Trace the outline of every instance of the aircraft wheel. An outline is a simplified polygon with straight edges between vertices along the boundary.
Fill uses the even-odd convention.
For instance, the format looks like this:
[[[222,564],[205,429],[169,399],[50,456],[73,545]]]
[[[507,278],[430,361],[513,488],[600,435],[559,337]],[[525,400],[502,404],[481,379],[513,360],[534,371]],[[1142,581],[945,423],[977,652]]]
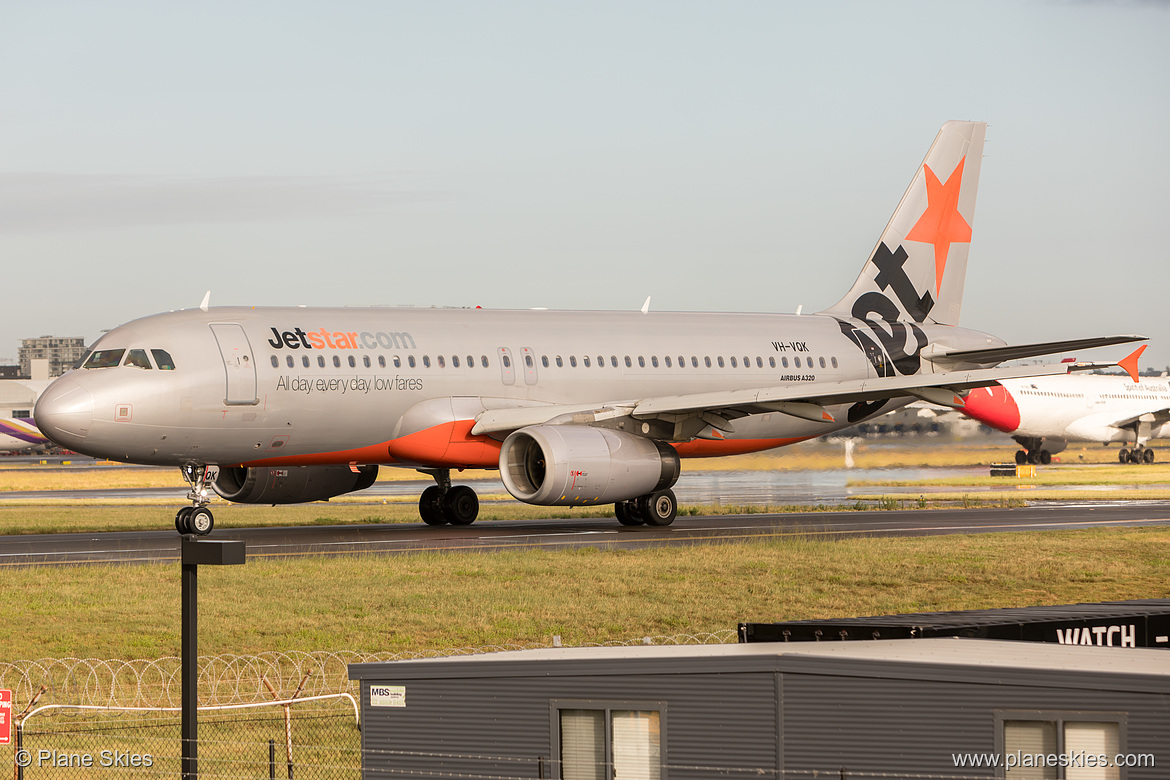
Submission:
[[[443,517],[452,525],[465,526],[474,522],[478,514],[478,498],[473,489],[467,486],[455,486],[450,488],[442,498],[441,504]]]
[[[178,509],[175,518],[175,527],[177,532],[181,534],[191,533],[188,529],[188,519],[194,508],[189,506]]]
[[[670,489],[650,494],[637,499],[638,512],[644,519],[647,525],[658,526],[666,526],[671,524],[677,515],[677,506],[675,494]]]
[[[1119,462],[1124,464],[1129,462],[1129,450],[1123,446],[1119,451]]]
[[[442,492],[437,485],[432,485],[424,490],[420,497],[419,504],[419,512],[422,519],[426,524],[435,526],[443,525],[448,522],[444,514],[442,506]]]
[[[201,536],[206,536],[213,530],[214,520],[212,512],[206,507],[200,507],[193,507],[187,517],[187,525],[190,530],[189,532]]]
[[[1027,462],[1034,465],[1039,463],[1040,459],[1039,453],[1035,451],[1029,451],[1027,454]]]
[[[1130,451],[1129,458],[1131,464],[1141,464],[1143,456],[1142,454],[1142,450],[1136,448]]]
[[[1015,460],[1018,465],[1025,465],[1028,459],[1028,455],[1026,451],[1022,450],[1018,450],[1015,454]]]
[[[1050,452],[1046,450],[1041,450],[1039,453],[1039,462],[1043,465],[1047,465],[1051,463],[1052,456]]]
[[[1150,448],[1143,449],[1143,462],[1147,464],[1152,464],[1155,459],[1155,455],[1154,451]]]
[[[615,515],[620,524],[624,526],[638,526],[644,524],[644,521],[638,512],[633,501],[622,501],[614,503],[614,509]]]

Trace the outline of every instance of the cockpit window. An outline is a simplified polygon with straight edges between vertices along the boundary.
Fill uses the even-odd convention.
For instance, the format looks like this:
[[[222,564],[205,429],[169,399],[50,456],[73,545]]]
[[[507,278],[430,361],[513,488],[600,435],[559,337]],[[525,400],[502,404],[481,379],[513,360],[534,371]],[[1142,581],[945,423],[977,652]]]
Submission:
[[[126,358],[124,365],[145,369],[153,369],[144,349],[131,349]]]
[[[150,349],[151,354],[154,358],[155,362],[160,370],[175,370],[175,365],[173,360],[167,351],[160,349]]]
[[[119,365],[126,350],[122,349],[114,349],[112,350],[104,350],[94,351],[85,362],[81,368],[92,369],[113,367]]]

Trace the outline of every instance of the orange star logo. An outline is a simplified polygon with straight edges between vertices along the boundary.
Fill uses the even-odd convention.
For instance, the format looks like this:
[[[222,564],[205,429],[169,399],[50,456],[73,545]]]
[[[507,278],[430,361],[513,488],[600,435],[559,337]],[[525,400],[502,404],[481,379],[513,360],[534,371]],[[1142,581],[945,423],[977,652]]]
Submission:
[[[972,229],[957,209],[957,205],[965,160],[965,156],[958,164],[946,182],[942,184],[929,166],[924,165],[926,176],[928,207],[911,230],[906,236],[907,240],[933,244],[935,251],[936,279],[936,296],[940,291],[950,245],[954,242],[970,242]]]

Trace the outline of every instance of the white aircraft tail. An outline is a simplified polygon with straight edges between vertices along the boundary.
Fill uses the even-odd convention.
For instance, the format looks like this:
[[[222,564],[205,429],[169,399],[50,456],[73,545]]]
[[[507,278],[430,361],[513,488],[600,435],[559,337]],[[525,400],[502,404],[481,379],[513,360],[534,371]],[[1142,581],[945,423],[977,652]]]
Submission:
[[[823,313],[859,319],[873,318],[958,325],[986,126],[983,122],[950,121],[943,125],[849,294]]]

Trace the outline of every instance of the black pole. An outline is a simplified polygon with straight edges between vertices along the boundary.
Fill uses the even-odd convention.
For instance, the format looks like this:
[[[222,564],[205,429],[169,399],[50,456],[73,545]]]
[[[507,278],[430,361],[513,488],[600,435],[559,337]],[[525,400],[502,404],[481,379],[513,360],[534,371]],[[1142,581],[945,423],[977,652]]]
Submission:
[[[197,630],[198,617],[197,594],[198,564],[186,562],[187,556],[183,556],[182,573],[182,586],[181,687],[181,731],[182,751],[181,778],[194,780],[198,773],[197,744],[198,651]],[[182,546],[195,542],[194,538],[184,536]]]
[[[276,776],[275,739],[269,739],[269,776],[270,780],[275,780]]]

